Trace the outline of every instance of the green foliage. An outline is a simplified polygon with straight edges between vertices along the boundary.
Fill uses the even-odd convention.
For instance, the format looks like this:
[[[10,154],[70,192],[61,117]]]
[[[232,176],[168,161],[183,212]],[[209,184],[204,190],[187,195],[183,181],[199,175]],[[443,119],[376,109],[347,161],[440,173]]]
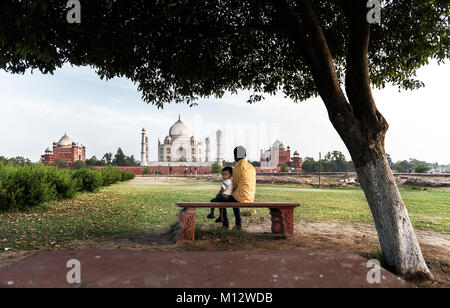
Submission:
[[[145,167],[143,171],[143,174],[150,174],[151,172],[149,167]]]
[[[139,165],[137,161],[135,160],[134,155],[128,156],[126,156],[120,147],[119,147],[116,154],[115,155],[113,160],[112,163],[113,166],[137,166]]]
[[[101,78],[126,77],[137,83],[145,101],[162,107],[165,102],[184,102],[191,104],[199,97],[214,95],[220,97],[227,91],[233,92],[239,89],[253,89],[255,93],[250,97],[250,101],[261,100],[260,92],[273,93],[280,89],[291,99],[298,101],[317,95],[317,89],[303,52],[307,47],[301,41],[307,38],[298,31],[293,35],[292,28],[309,30],[301,17],[304,9],[299,6],[303,1],[259,1],[254,0],[194,1],[131,1],[87,0],[83,3],[83,15],[81,24],[67,26],[65,2],[53,1],[40,5],[44,1],[8,1],[1,4],[0,12],[0,68],[15,73],[22,73],[29,69],[38,69],[45,73],[52,72],[66,62],[76,65],[88,65],[96,68]],[[369,67],[372,83],[381,89],[387,82],[412,90],[423,85],[413,78],[418,68],[428,63],[429,59],[445,60],[449,55],[449,1],[435,0],[398,0],[383,2],[381,25],[370,26]],[[311,1],[334,60],[338,78],[344,83],[352,29],[357,26],[350,22],[342,4],[348,1],[315,0]],[[287,4],[293,16],[292,20],[279,7]],[[367,13],[366,9],[358,13],[364,18]]]
[[[110,166],[101,169],[100,172],[101,175],[103,180],[103,186],[108,186],[115,183],[120,182],[122,179],[122,174],[121,170]]]
[[[125,171],[123,170],[121,171],[122,175],[121,181],[127,181],[135,178],[135,174],[129,171]]]
[[[405,168],[404,168],[400,165],[396,165],[394,166],[395,170],[396,170],[401,173],[404,173],[405,172]]]
[[[289,169],[287,164],[286,163],[282,165],[280,169],[281,172],[288,172]]]
[[[56,199],[57,195],[56,186],[52,181],[59,182],[57,176],[53,177],[50,176],[51,171],[56,172],[56,169],[51,169],[42,165],[28,165],[19,167],[3,166],[0,170],[0,210],[23,210],[29,207],[32,207],[44,202]]]
[[[102,159],[98,160],[96,156],[93,156],[85,161],[88,166],[104,166],[108,165],[119,166],[139,166],[139,164],[134,157],[134,155],[128,156],[124,154],[123,150],[119,147],[116,154],[114,155],[111,153],[105,153]]]
[[[253,165],[255,167],[260,167],[261,165],[260,161],[253,161],[249,160],[249,163]]]
[[[104,166],[106,165],[106,161],[104,159],[100,160],[97,159],[96,156],[92,156],[91,158],[87,159],[86,160],[86,164],[89,166]]]
[[[345,156],[342,152],[338,151],[329,152],[324,156],[319,165],[319,161],[315,161],[314,158],[306,157],[303,161],[302,170],[305,172],[319,172],[319,168],[320,166],[320,171],[325,172],[348,172],[355,171],[355,169],[352,161],[347,161]]]
[[[54,164],[53,162],[53,166],[55,166],[60,169],[66,169],[67,167],[67,162],[60,159],[55,159]]]
[[[410,160],[404,160],[394,163],[392,167],[399,172],[403,173],[404,172],[412,172],[423,173],[429,170],[429,166],[433,166],[434,164],[412,158],[408,159]]]
[[[10,210],[13,211],[22,211],[48,201],[56,200],[69,199],[74,197],[77,191],[86,191],[93,192],[98,191],[101,186],[129,180],[135,177],[133,173],[126,171],[122,171],[116,168],[108,167],[100,171],[86,168],[78,170],[59,169],[55,166],[45,166],[41,164],[35,165],[14,166],[11,164],[7,164],[0,163],[0,211]]]
[[[310,157],[305,157],[304,161],[303,159],[302,170],[304,172],[318,172],[319,170],[319,162],[314,160],[314,158]]]
[[[112,153],[107,153],[103,156],[102,160],[104,160],[108,166],[109,165],[112,163],[112,159],[113,155]]]
[[[426,173],[430,168],[425,164],[422,163],[418,165],[415,168],[415,172],[418,173]]]
[[[85,161],[79,160],[77,161],[72,164],[70,169],[74,170],[78,170],[87,168],[88,167]]]
[[[9,159],[3,156],[0,156],[0,165],[3,164],[9,164],[13,166],[20,166],[29,165],[33,163],[27,158],[22,157],[20,156],[9,158]]]
[[[81,169],[72,172],[72,178],[77,180],[79,184],[79,190],[81,191],[97,192],[103,183],[103,179],[101,173],[98,171],[90,169]]]
[[[73,180],[70,171],[66,169],[59,169],[55,167],[50,167],[48,174],[48,179],[52,184],[55,188],[58,200],[65,199],[69,199],[74,197],[79,187],[79,183]]]
[[[118,166],[125,166],[126,164],[126,156],[123,152],[121,148],[119,147],[116,154],[115,153],[114,159],[112,163],[113,165]]]
[[[222,169],[220,165],[217,163],[213,163],[212,166],[212,173],[215,174],[220,174]]]

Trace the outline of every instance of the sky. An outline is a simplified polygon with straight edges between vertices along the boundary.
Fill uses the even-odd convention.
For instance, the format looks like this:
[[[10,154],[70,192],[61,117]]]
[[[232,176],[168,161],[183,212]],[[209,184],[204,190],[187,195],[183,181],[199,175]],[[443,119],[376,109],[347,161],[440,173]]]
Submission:
[[[117,78],[107,81],[101,80],[92,68],[66,65],[53,74],[44,75],[39,72],[14,75],[0,71],[0,156],[12,157],[22,156],[37,162],[46,148],[59,140],[66,132],[75,141],[86,146],[87,157],[95,156],[100,159],[107,152],[115,153],[120,146],[126,155],[133,155],[140,160],[141,129],[146,128],[149,141],[149,160],[157,160],[157,146],[158,138],[162,141],[168,134],[170,127],[181,117],[196,138],[200,140],[210,137],[212,146],[212,156],[216,158],[216,130],[222,129],[224,137],[224,159],[232,160],[232,151],[237,144],[247,147],[249,160],[259,160],[260,149],[266,149],[278,139],[293,151],[297,150],[301,157],[319,157],[319,151],[323,155],[332,150],[340,150],[350,159],[348,151],[329,121],[324,105],[318,97],[301,103],[295,103],[281,94],[273,96],[267,95],[264,101],[252,105],[245,103],[251,93],[244,91],[234,95],[228,94],[221,98],[207,98],[198,100],[198,106],[192,107],[182,104],[168,104],[162,110],[143,101],[136,85],[124,78]],[[381,90],[374,90],[374,97],[378,108],[390,125],[386,138],[386,150],[394,161],[412,158],[443,164],[450,164],[450,95],[449,88],[450,64],[439,65],[433,63],[418,70],[417,78],[427,84],[423,89],[399,92],[393,85]]]

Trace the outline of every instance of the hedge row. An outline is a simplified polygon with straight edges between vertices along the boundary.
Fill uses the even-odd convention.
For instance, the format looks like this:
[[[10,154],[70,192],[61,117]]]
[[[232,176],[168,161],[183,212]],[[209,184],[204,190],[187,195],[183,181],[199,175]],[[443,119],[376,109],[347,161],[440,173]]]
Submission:
[[[11,210],[24,210],[48,201],[66,199],[74,197],[77,191],[85,191],[94,192],[98,191],[100,187],[110,185],[122,181],[129,180],[134,178],[134,174],[130,172],[111,167],[107,167],[100,170],[86,169],[74,170],[74,171],[45,166],[41,164],[37,165],[13,166],[0,164],[0,211]]]

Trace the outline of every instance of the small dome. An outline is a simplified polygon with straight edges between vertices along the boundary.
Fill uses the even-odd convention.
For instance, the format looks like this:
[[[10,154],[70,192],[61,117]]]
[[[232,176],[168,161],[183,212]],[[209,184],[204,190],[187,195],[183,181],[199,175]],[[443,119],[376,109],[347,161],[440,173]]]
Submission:
[[[48,147],[47,147],[45,151],[45,153],[51,153],[52,152],[52,148]]]
[[[65,135],[61,138],[57,144],[59,146],[71,146],[73,142],[71,138],[67,135],[67,134],[66,132]]]
[[[166,136],[164,140],[166,142],[171,142],[172,140],[173,139],[169,136]]]
[[[188,127],[179,119],[170,129],[169,132],[170,137],[174,138],[181,137],[189,137],[190,135],[190,131]]]
[[[286,149],[285,145],[282,143],[281,143],[279,147],[279,148],[281,151],[285,151]]]
[[[294,156],[299,156],[299,155],[298,151],[295,151],[294,154]]]

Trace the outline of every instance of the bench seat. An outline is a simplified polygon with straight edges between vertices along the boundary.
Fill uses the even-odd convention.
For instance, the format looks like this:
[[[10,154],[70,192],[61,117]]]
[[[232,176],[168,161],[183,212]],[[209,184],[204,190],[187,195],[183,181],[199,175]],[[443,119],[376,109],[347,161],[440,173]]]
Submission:
[[[259,202],[249,203],[227,202],[177,202],[176,205],[182,208],[179,213],[177,226],[176,229],[176,242],[194,240],[196,208],[267,208],[270,210],[272,225],[271,229],[273,234],[280,234],[287,238],[294,236],[294,208],[300,206],[300,203],[276,202]]]

